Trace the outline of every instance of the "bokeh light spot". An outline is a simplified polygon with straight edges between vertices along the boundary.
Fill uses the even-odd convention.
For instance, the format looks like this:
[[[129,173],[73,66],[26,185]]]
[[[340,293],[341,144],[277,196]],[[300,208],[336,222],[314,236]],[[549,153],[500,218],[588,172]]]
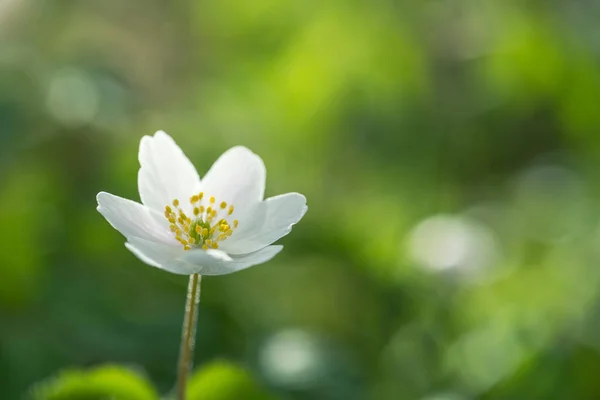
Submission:
[[[92,122],[97,114],[99,107],[99,93],[98,89],[90,76],[80,69],[70,68],[65,68],[55,73],[50,81],[48,89],[46,103],[49,113],[58,121],[66,126],[75,127],[84,125]]]

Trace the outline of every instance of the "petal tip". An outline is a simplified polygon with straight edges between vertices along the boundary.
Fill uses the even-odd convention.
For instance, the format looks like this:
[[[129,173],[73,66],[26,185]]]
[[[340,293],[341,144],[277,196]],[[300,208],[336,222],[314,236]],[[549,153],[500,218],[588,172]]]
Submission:
[[[111,194],[103,191],[100,191],[96,196],[96,200],[98,204],[98,208],[102,207],[101,206],[101,203],[105,201],[107,198],[111,196]]]
[[[163,130],[159,130],[155,132],[154,137],[166,137],[170,138],[172,137]]]
[[[258,158],[262,163],[262,158],[256,153],[249,148],[245,146],[241,145],[237,145],[228,149],[225,153],[229,153],[229,152],[233,153],[237,153],[242,154],[240,153],[245,153],[250,156],[252,156]]]

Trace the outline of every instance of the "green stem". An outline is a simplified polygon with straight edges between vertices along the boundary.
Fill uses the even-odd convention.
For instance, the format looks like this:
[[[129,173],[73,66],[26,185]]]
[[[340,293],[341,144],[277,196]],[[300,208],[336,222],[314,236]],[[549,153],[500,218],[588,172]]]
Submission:
[[[191,370],[193,358],[198,312],[198,307],[200,300],[200,293],[201,275],[197,274],[190,275],[185,310],[181,341],[176,386],[177,400],[186,400],[186,389],[188,377]]]

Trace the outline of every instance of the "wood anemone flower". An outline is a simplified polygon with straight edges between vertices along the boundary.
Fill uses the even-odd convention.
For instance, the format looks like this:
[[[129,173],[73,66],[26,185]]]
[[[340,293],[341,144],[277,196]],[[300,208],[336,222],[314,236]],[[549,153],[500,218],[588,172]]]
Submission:
[[[281,251],[284,246],[271,244],[289,233],[294,225],[303,217],[307,210],[306,198],[298,193],[289,193],[263,199],[266,176],[266,170],[262,159],[245,147],[237,146],[228,150],[219,157],[202,179],[193,165],[173,139],[163,131],[159,131],[153,136],[145,136],[141,139],[139,153],[140,170],[138,176],[138,187],[141,199],[140,203],[102,192],[97,195],[98,210],[112,226],[127,238],[125,246],[141,260],[147,264],[177,274],[221,275],[235,272],[268,261]]]

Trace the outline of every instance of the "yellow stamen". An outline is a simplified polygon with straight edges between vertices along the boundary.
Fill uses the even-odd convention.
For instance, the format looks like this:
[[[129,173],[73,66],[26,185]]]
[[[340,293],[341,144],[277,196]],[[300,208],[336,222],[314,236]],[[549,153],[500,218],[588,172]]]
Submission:
[[[235,206],[224,201],[217,203],[214,196],[208,197],[209,203],[208,208],[200,203],[204,196],[203,191],[188,198],[192,206],[190,216],[181,208],[179,199],[173,199],[170,205],[166,205],[164,209],[164,216],[169,222],[169,229],[174,235],[176,240],[181,243],[186,251],[196,248],[201,248],[205,250],[219,248],[219,242],[226,240],[233,233],[233,229],[238,227],[238,219],[231,222],[222,217],[224,212],[218,220],[219,210],[227,210],[227,215],[233,215]]]

